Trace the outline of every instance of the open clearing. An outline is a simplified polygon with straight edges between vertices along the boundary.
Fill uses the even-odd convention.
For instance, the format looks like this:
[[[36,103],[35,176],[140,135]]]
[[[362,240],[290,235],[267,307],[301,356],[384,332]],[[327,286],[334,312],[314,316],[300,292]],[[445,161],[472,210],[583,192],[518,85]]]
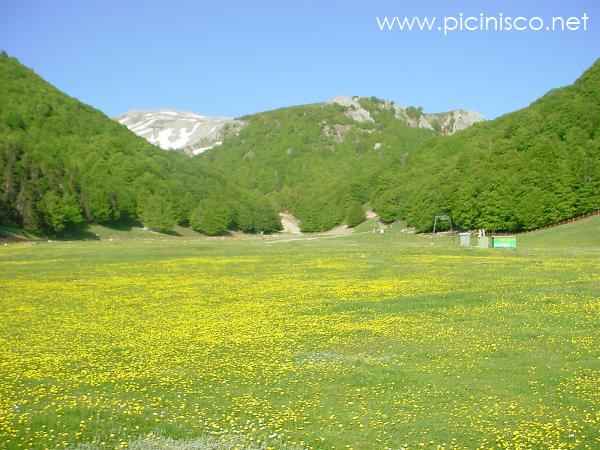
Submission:
[[[335,239],[301,240],[269,246],[261,239],[215,240],[192,238],[17,244],[0,247],[0,448],[142,448],[139,443],[159,435],[168,445],[147,448],[216,448],[211,446],[177,446],[176,442],[236,442],[240,448],[382,449],[387,448],[600,448],[600,217],[521,237],[519,251],[459,249],[453,239],[424,237],[391,230],[385,234],[362,233]]]

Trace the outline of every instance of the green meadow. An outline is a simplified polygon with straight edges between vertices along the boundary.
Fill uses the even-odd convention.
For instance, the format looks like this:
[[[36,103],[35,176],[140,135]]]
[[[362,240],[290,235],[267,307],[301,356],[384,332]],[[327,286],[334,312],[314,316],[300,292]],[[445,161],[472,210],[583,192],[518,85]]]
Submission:
[[[204,238],[192,233],[167,236],[134,229],[112,229],[96,226],[88,231],[89,241],[31,242],[0,245],[0,449],[107,449],[118,448],[219,449],[387,449],[546,449],[600,449],[600,217],[518,236],[518,250],[461,249],[454,237],[407,234],[396,224],[383,235],[370,232],[372,223],[362,224],[355,233],[345,236]]]

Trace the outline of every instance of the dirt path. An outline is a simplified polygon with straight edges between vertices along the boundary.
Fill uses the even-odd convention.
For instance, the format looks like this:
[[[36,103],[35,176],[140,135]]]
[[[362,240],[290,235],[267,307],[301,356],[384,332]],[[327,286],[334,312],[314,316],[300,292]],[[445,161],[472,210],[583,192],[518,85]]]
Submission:
[[[298,219],[291,214],[287,212],[281,212],[279,214],[281,222],[283,229],[282,233],[285,233],[298,235],[302,234],[300,228]]]
[[[308,235],[304,234],[294,238],[274,239],[264,242],[267,244],[287,243],[297,241],[307,241],[318,240],[340,238],[355,235],[368,233],[366,232],[354,233],[350,233],[340,234],[318,234],[316,235],[312,234]]]

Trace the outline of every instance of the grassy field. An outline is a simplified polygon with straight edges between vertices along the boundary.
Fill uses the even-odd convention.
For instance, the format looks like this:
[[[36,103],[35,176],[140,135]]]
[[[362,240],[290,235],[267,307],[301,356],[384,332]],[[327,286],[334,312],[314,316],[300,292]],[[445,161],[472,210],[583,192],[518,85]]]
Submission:
[[[0,245],[0,449],[189,448],[241,448],[386,449],[412,448],[600,449],[600,217],[580,223],[520,236],[518,251],[459,249],[453,239],[408,235],[395,228],[384,235],[369,233],[286,242],[266,239],[208,240],[191,235],[156,240],[141,232],[94,230],[106,240],[82,242],[44,242]]]

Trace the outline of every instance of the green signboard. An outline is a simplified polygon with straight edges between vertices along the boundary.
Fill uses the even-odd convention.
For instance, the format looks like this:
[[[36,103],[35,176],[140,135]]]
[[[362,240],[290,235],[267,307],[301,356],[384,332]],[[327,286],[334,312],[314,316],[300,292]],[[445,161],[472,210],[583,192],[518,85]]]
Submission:
[[[492,248],[517,248],[517,240],[515,236],[492,236]]]

